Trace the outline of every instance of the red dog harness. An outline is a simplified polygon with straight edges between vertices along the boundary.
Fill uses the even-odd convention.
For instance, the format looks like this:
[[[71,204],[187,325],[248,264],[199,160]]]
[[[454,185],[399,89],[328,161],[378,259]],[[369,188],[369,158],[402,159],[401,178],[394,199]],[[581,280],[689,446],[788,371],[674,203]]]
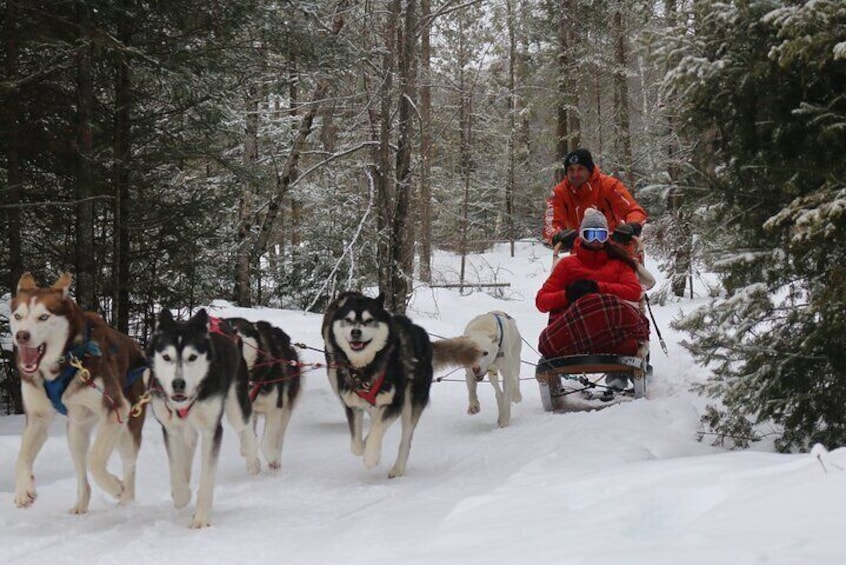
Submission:
[[[383,385],[386,375],[386,371],[383,371],[373,383],[361,383],[359,387],[355,388],[354,391],[358,396],[373,406],[375,406],[375,400]]]

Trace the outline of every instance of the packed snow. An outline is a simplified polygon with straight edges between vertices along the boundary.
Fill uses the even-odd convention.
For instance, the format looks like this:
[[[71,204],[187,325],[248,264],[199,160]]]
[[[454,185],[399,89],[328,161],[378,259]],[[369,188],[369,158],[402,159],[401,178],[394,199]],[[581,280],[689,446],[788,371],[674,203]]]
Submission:
[[[445,379],[432,385],[432,399],[417,428],[405,477],[386,479],[399,445],[399,422],[387,432],[380,465],[369,471],[351,451],[344,413],[321,368],[306,372],[303,392],[287,432],[281,470],[248,477],[232,430],[225,424],[211,528],[189,530],[194,501],[180,511],[172,507],[166,454],[158,424],[149,413],[139,462],[136,504],[121,508],[94,484],[89,513],[81,516],[67,514],[76,497],[75,476],[66,445],[63,417],[57,416],[34,468],[39,498],[31,508],[16,509],[13,499],[15,464],[24,416],[0,416],[0,556],[3,563],[169,564],[210,563],[363,564],[573,563],[584,564],[830,564],[846,562],[846,546],[840,538],[846,518],[846,449],[815,448],[810,454],[776,454],[768,441],[738,453],[712,446],[710,436],[699,442],[699,418],[707,402],[688,389],[708,376],[681,347],[669,321],[704,301],[707,296],[652,306],[670,352],[665,357],[653,341],[654,376],[646,399],[616,405],[597,412],[561,414],[544,413],[533,376],[537,338],[547,318],[534,309],[534,295],[550,271],[550,251],[533,241],[519,242],[513,259],[506,244],[467,259],[474,281],[511,283],[498,293],[416,286],[408,316],[435,336],[458,336],[467,322],[480,313],[501,309],[515,318],[527,344],[523,345],[522,402],[514,407],[511,427],[498,428],[493,390],[486,382],[479,389],[482,413],[468,416],[463,371],[437,373]],[[270,309],[240,309],[218,301],[210,307],[214,315],[264,319],[284,329],[294,341],[321,350],[320,315]],[[456,282],[459,259],[453,254],[437,253],[434,269],[440,282]],[[322,353],[307,348],[299,353],[304,362],[322,363]],[[196,493],[197,465],[191,486]],[[110,467],[118,473],[116,454]]]

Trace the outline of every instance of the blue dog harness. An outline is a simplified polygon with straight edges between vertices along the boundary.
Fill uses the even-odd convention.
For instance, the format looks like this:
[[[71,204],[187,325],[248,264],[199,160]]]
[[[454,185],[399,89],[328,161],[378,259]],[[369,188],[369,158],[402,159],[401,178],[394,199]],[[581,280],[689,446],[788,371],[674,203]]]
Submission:
[[[77,344],[64,355],[62,362],[67,364],[58,377],[50,381],[44,379],[44,389],[53,406],[60,414],[67,415],[67,409],[62,400],[63,395],[79,370],[79,361],[85,357],[98,357],[102,355],[102,351],[98,343],[90,339],[90,326],[86,323],[85,337],[82,343]],[[123,388],[124,392],[128,390],[143,374],[147,367],[141,366],[129,372]],[[118,350],[114,348],[114,353]]]

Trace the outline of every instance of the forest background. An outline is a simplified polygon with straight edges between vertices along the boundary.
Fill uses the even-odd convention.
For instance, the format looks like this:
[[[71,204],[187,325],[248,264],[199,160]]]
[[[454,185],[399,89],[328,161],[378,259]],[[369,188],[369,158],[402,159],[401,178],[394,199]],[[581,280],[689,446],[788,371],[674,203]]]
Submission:
[[[602,170],[622,178],[652,216],[645,232],[647,247],[672,282],[652,299],[680,299],[704,270],[720,275],[711,303],[678,322],[695,357],[714,372],[702,391],[719,400],[705,417],[722,438],[744,445],[763,421],[779,426],[779,449],[805,449],[815,441],[842,445],[846,439],[846,159],[846,10],[839,1],[792,1],[366,0],[139,2],[124,0],[2,1],[0,103],[0,294],[8,295],[26,270],[48,285],[62,270],[74,273],[76,300],[145,344],[160,307],[190,310],[222,296],[243,307],[263,305],[319,312],[339,289],[379,287],[393,310],[403,312],[414,284],[432,284],[432,246],[468,253],[488,248],[493,242],[539,236],[548,191],[562,177],[562,158],[570,149],[588,147]],[[4,351],[0,401],[5,412],[21,412],[18,380],[9,350]],[[463,263],[455,284],[495,283],[464,271]]]

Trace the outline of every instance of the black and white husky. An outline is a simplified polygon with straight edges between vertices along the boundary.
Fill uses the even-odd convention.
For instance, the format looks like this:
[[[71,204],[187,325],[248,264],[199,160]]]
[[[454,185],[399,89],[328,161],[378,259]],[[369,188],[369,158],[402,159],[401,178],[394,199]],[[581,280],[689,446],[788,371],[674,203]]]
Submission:
[[[356,292],[345,292],[329,305],[324,316],[323,327],[329,378],[344,404],[351,435],[351,449],[354,455],[363,455],[365,467],[372,468],[379,463],[384,433],[395,419],[401,418],[402,432],[398,456],[388,475],[392,478],[404,475],[414,430],[428,401],[434,369],[446,365],[472,366],[482,353],[471,339],[461,337],[431,342],[425,330],[414,324],[405,316],[392,314],[385,310],[383,294],[374,299]],[[363,416],[366,411],[370,416],[371,424],[367,437],[363,440]]]
[[[222,435],[222,417],[224,413],[240,437],[240,450],[250,474],[257,474],[260,469],[257,441],[250,422],[251,406],[248,394],[248,379],[247,368],[238,344],[239,338],[224,324],[210,331],[209,318],[205,310],[201,310],[186,322],[175,321],[168,309],[162,309],[156,330],[148,347],[148,358],[152,371],[150,387],[152,395],[151,405],[155,416],[162,426],[169,462],[173,502],[176,508],[183,508],[191,499],[190,481],[193,456],[201,436],[201,463],[196,508],[191,525],[192,529],[210,526],[214,483]]]
[[[247,365],[250,379],[249,396],[252,403],[254,430],[260,415],[264,417],[264,425],[261,442],[261,449],[271,469],[279,469],[281,465],[281,455],[285,433],[301,388],[301,372],[298,355],[292,346],[290,338],[284,331],[265,321],[251,322],[242,318],[227,318],[225,320],[241,338],[241,350]]]

